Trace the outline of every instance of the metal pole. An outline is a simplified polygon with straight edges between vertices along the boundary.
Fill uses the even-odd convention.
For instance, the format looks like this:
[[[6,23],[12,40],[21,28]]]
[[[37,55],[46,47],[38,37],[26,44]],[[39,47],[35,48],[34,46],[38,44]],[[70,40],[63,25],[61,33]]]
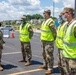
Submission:
[[[76,0],[75,1],[75,19],[76,17]]]
[[[54,16],[55,4],[53,0],[53,2],[53,18]]]

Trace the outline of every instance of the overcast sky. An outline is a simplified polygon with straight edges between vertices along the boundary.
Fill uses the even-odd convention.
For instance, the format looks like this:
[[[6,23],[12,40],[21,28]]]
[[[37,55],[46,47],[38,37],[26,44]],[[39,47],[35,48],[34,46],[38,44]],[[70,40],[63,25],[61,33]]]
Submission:
[[[20,17],[24,14],[31,14],[29,15],[36,14],[37,13],[42,15],[44,10],[48,9],[52,10],[50,11],[53,12],[53,1],[55,5],[55,12],[54,12],[56,17],[58,17],[58,15],[62,10],[64,7],[73,7],[74,9],[74,5],[75,1],[74,3],[75,0],[0,0],[0,20],[7,20],[20,19]]]

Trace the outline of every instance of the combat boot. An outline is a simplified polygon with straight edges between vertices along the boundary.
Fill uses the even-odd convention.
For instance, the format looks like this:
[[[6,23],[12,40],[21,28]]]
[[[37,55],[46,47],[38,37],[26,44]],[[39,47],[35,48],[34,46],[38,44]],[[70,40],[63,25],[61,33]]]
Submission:
[[[3,71],[3,68],[0,64],[0,71]]]
[[[26,60],[22,59],[21,59],[17,62],[26,62]]]
[[[45,73],[46,75],[51,74],[54,72],[51,70],[47,70]]]
[[[48,68],[44,65],[43,65],[38,68],[40,69],[46,69]]]
[[[27,63],[25,63],[25,66],[29,66],[31,63],[31,59],[28,59]]]

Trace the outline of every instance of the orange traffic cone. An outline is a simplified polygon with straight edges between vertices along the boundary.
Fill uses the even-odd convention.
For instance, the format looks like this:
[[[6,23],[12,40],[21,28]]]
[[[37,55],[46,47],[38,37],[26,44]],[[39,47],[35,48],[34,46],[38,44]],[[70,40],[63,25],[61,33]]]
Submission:
[[[15,38],[14,31],[12,29],[11,38]]]

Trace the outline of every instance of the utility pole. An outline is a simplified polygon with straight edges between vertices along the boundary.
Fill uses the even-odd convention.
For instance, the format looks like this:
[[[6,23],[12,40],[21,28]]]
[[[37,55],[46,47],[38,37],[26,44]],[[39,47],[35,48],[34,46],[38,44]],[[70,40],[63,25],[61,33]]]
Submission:
[[[53,18],[54,16],[55,4],[53,0],[53,2]]]

